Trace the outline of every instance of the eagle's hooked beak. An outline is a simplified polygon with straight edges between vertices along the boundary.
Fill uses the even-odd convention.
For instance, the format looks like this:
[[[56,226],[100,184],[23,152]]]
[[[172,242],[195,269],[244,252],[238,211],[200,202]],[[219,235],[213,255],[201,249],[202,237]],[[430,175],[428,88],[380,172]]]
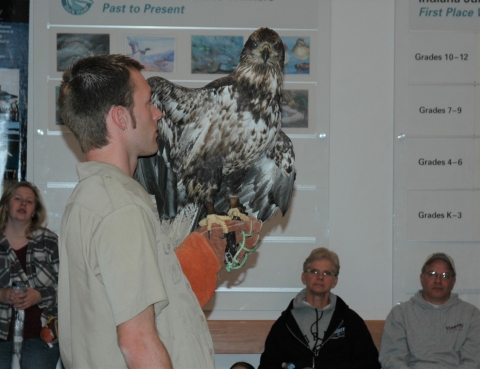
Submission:
[[[270,54],[270,48],[267,46],[265,46],[262,51],[261,53],[262,57],[263,60],[265,64],[266,64],[269,58]]]

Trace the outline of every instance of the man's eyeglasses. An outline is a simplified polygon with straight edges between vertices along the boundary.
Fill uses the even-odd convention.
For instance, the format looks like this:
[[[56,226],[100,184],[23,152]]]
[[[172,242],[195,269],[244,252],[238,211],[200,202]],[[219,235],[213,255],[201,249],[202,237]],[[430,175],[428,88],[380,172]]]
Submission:
[[[321,275],[326,278],[334,276],[334,274],[328,270],[322,271],[315,269],[308,269],[304,272],[307,273],[308,273],[314,276],[318,276]]]
[[[447,272],[439,273],[435,271],[429,271],[424,273],[428,279],[436,279],[437,275],[438,275],[444,280],[449,280],[453,278],[454,277],[452,273]]]

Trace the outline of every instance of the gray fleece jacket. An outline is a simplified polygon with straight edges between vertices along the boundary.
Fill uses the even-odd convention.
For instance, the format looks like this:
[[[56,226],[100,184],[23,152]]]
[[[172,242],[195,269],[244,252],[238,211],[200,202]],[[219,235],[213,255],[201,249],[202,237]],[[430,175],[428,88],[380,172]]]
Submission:
[[[480,369],[480,311],[475,306],[459,299],[457,294],[452,293],[450,299],[443,305],[435,307],[424,300],[420,290],[408,301],[393,307],[386,320],[382,337],[380,355],[379,359],[384,369],[405,369],[409,368],[422,369],[444,369],[448,368],[465,369]]]

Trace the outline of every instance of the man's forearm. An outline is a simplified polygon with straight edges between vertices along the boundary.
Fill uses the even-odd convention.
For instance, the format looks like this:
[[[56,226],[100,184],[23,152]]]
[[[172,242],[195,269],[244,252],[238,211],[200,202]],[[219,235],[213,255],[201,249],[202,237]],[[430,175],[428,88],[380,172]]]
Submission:
[[[159,337],[155,327],[154,312],[153,306],[149,306],[148,308],[133,318],[121,324],[117,327],[118,339],[119,345],[126,362],[130,369],[142,369],[146,368],[159,369],[172,369],[172,365],[167,351]]]

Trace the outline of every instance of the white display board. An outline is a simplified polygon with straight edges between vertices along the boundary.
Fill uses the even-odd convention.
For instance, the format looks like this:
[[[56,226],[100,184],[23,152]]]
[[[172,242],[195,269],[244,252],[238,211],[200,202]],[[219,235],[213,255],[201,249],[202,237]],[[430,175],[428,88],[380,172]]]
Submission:
[[[396,0],[395,19],[395,113],[394,176],[393,302],[406,301],[419,287],[418,278],[423,261],[431,252],[442,251],[451,255],[456,262],[458,276],[454,292],[459,293],[461,298],[478,305],[480,301],[480,275],[477,267],[480,261],[480,173],[479,158],[480,106],[478,84],[480,67],[479,58],[480,14],[478,5],[473,2],[447,3],[428,3],[415,0],[406,1]]]
[[[144,73],[145,77],[160,75],[179,84],[191,87],[201,86],[228,73],[234,63],[230,52],[240,43],[239,51],[250,34],[259,27],[271,27],[279,33],[286,46],[286,52],[290,59],[285,71],[284,89],[290,93],[291,99],[303,100],[302,113],[305,118],[299,123],[283,127],[294,143],[297,172],[294,195],[290,209],[283,218],[280,213],[263,226],[261,243],[257,253],[253,254],[242,271],[220,274],[219,287],[214,298],[206,307],[210,318],[251,318],[254,310],[256,318],[275,319],[301,287],[299,269],[312,248],[328,245],[329,163],[330,1],[302,0],[301,5],[290,0],[241,1],[223,0],[166,0],[159,4],[147,1],[139,1],[128,4],[120,0],[85,2],[77,2],[77,8],[62,0],[49,0],[44,3],[33,2],[31,48],[33,73],[28,144],[28,178],[42,190],[49,216],[49,227],[58,233],[65,204],[77,182],[75,165],[85,159],[73,136],[60,121],[56,102],[62,71],[75,60],[83,56],[100,53],[118,53],[131,55],[148,66]],[[208,48],[215,44],[212,40],[231,42],[231,46],[211,55],[213,62],[204,63],[208,56],[196,57],[198,43],[206,43]],[[307,59],[297,59],[291,50],[298,39],[302,39],[309,45],[310,53]],[[288,21],[282,16],[288,14]]]

